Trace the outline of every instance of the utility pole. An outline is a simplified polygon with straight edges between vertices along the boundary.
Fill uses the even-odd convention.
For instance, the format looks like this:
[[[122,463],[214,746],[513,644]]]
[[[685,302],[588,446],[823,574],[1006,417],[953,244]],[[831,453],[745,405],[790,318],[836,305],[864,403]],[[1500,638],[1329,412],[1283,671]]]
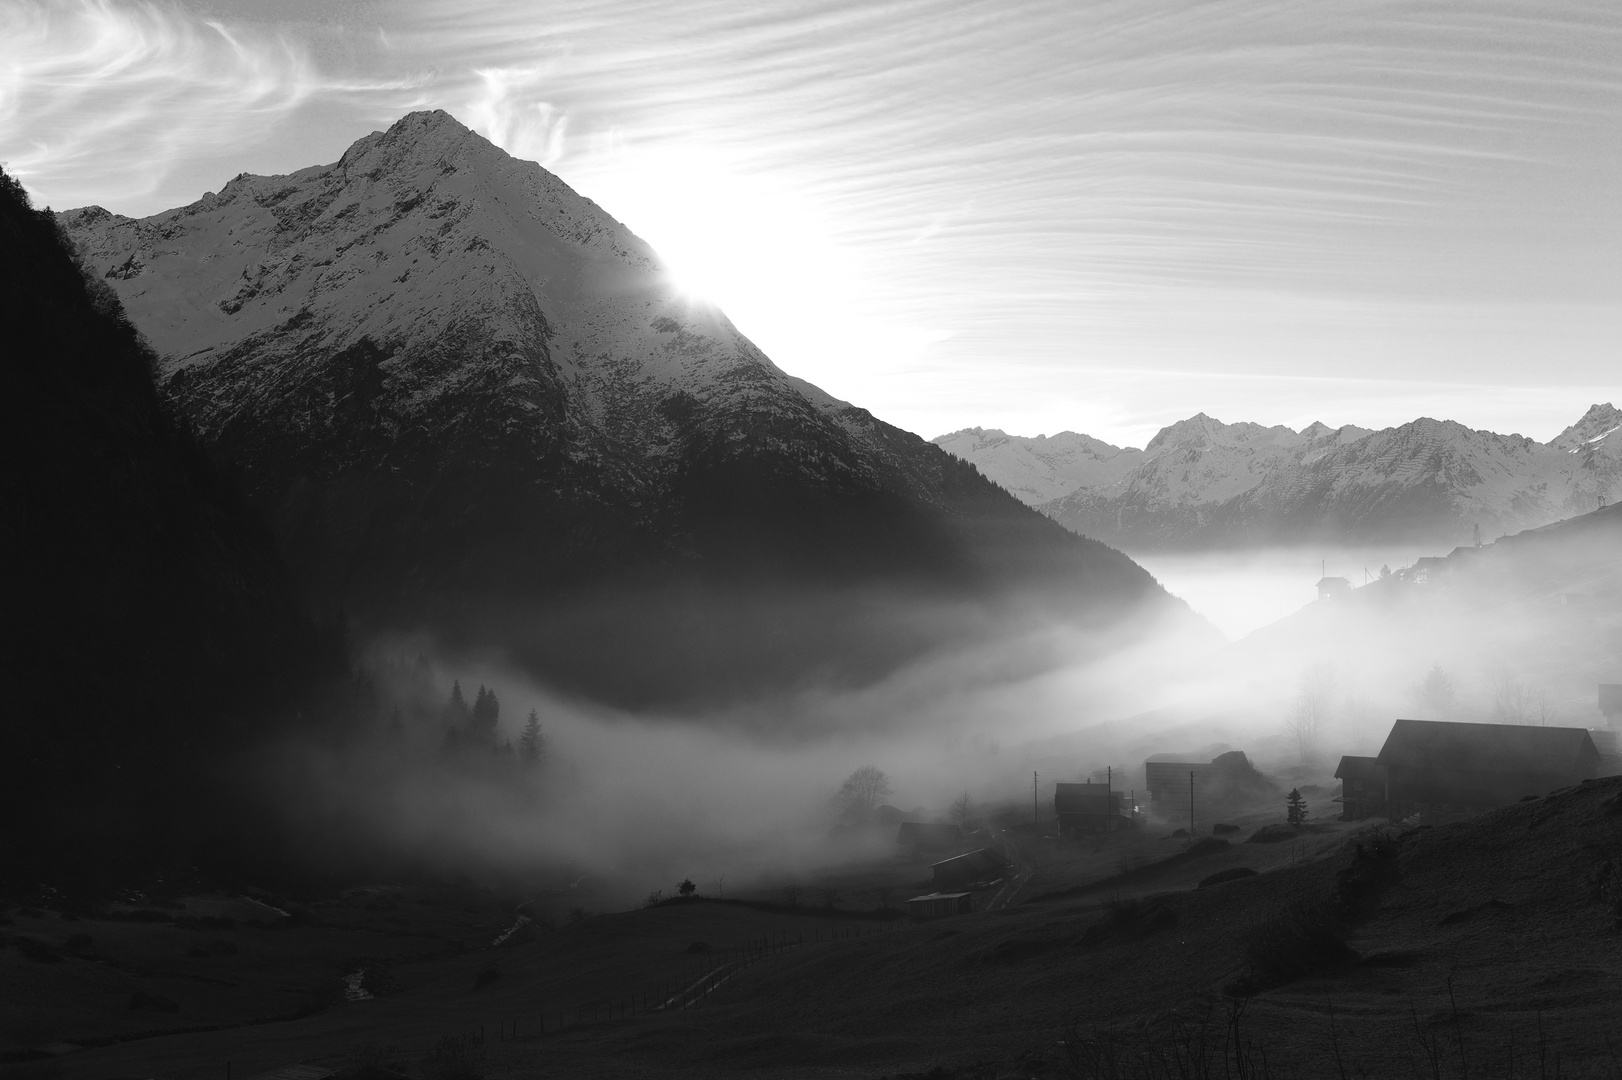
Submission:
[[[1039,829],[1038,789],[1037,782],[1037,772],[1033,771],[1033,828]]]
[[[1194,837],[1194,801],[1195,773],[1191,769],[1190,776],[1190,816],[1189,837],[1191,844]]]
[[[1104,830],[1106,834],[1111,831],[1113,812],[1112,785],[1112,766],[1106,766],[1106,802],[1105,806],[1106,814],[1104,822]]]

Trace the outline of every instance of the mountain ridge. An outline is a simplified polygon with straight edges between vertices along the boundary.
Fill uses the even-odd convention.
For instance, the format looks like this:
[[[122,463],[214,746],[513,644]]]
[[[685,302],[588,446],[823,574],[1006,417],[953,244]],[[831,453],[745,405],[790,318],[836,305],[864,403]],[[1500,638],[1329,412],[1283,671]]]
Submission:
[[[1072,530],[1130,550],[1227,547],[1299,542],[1462,542],[1477,526],[1494,535],[1539,526],[1592,508],[1622,490],[1622,411],[1607,403],[1596,405],[1547,444],[1519,435],[1502,435],[1427,417],[1378,431],[1348,425],[1335,429],[1316,421],[1301,430],[1244,423],[1226,424],[1202,413],[1163,428],[1139,451],[1098,442],[1113,469],[1059,478],[1047,447],[1088,437],[1066,433],[1041,441],[973,427],[938,437],[934,442],[976,464],[1007,489]]]
[[[241,176],[191,205],[135,221],[92,207],[61,213],[63,225],[159,351],[162,391],[218,459],[234,462],[309,590],[379,626],[424,626],[469,643],[510,642],[553,677],[582,680],[597,692],[648,701],[637,680],[700,679],[683,651],[725,639],[754,654],[760,671],[798,670],[856,614],[862,590],[909,590],[928,602],[1029,592],[1090,620],[1168,597],[1124,554],[1064,532],[943,451],[781,371],[715,308],[682,295],[646,243],[539,165],[515,160],[444,113],[416,113],[357,141],[334,163],[275,177]],[[908,625],[863,631],[873,657],[846,659],[864,668],[943,631]],[[631,639],[663,673],[583,675]],[[545,633],[513,630],[538,604],[559,613]],[[646,629],[626,626],[639,603],[652,610]],[[838,616],[829,588],[849,599],[851,612]]]

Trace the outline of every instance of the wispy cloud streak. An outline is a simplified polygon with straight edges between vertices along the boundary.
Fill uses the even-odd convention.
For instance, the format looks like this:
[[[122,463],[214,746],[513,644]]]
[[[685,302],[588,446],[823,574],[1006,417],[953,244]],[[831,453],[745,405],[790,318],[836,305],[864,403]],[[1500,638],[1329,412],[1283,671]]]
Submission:
[[[1326,6],[1274,0],[1092,0],[891,0],[742,5],[722,0],[479,0],[451,5],[418,0],[361,11],[370,22],[207,22],[181,7],[28,1],[3,9],[11,48],[0,61],[0,152],[47,194],[152,192],[139,209],[182,202],[189,164],[299,114],[347,117],[348,138],[413,103],[445,107],[514,153],[541,161],[695,271],[739,324],[785,366],[925,433],[964,421],[1002,422],[1020,407],[999,388],[1004,371],[1046,371],[1060,354],[1080,379],[1093,367],[1137,363],[1196,371],[1216,363],[1325,375],[1348,362],[1342,338],[1435,377],[1468,382],[1470,349],[1493,356],[1491,380],[1511,361],[1494,327],[1525,324],[1564,304],[1604,309],[1622,295],[1622,220],[1613,196],[1622,171],[1622,8],[1573,0],[1407,5],[1360,0]],[[1596,384],[1622,341],[1622,331],[1566,335],[1565,367]],[[296,135],[257,136],[285,169],[314,160]],[[916,385],[930,376],[976,388],[952,404]],[[1291,327],[1271,339],[1256,330],[1271,305]],[[341,147],[335,120],[321,128],[332,158]]]
[[[102,0],[9,0],[0,9],[0,115],[0,157],[27,183],[66,203],[83,193],[108,201],[129,200],[160,190],[168,178],[196,157],[257,140],[308,102],[346,95],[408,90],[414,83],[409,77],[337,77],[322,73],[312,59],[309,43],[294,34],[200,17],[179,6]]]

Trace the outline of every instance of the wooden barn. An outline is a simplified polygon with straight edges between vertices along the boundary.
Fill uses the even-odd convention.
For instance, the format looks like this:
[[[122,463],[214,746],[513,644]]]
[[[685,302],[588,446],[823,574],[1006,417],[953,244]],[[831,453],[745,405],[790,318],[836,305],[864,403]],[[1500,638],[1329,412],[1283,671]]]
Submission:
[[[1189,800],[1191,776],[1196,796],[1210,789],[1217,771],[1211,762],[1147,761],[1144,766],[1147,788],[1152,802],[1163,812],[1181,807],[1185,813]]]
[[[1127,800],[1127,794],[1106,784],[1088,783],[1056,783],[1054,791],[1054,804],[1060,835],[1073,835],[1083,832],[1114,831],[1135,825],[1135,819]]]
[[[902,853],[915,856],[931,853],[943,853],[957,850],[962,844],[962,831],[958,825],[915,822],[903,822],[898,825],[897,844]]]
[[[975,882],[988,882],[1001,877],[1007,865],[1007,861],[1001,853],[994,848],[982,848],[931,865],[932,879],[937,890],[961,888]]]
[[[1386,813],[1387,772],[1377,757],[1355,756],[1342,756],[1334,776],[1342,781],[1342,795],[1336,800],[1342,803],[1341,819],[1346,820],[1358,820]]]
[[[1167,819],[1186,825],[1189,821],[1192,777],[1193,808],[1197,814],[1274,797],[1279,793],[1276,786],[1253,767],[1244,753],[1236,750],[1226,752],[1207,762],[1150,760],[1145,762],[1146,785],[1154,811]]]
[[[1398,719],[1376,759],[1388,774],[1388,811],[1394,819],[1421,810],[1473,810],[1510,804],[1528,795],[1540,795],[1597,776],[1601,757],[1587,729]]]
[[[909,914],[914,920],[925,920],[972,912],[972,894],[965,892],[942,893],[935,892],[911,898],[907,902]]]

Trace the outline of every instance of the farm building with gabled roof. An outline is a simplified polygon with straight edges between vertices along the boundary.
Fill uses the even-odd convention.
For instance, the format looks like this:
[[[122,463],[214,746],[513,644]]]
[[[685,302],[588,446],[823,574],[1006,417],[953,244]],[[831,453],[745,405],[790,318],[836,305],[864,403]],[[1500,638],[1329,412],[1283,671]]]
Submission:
[[[1601,755],[1586,729],[1554,727],[1397,719],[1376,760],[1387,770],[1389,812],[1397,818],[1425,807],[1477,809],[1507,805],[1529,795],[1540,795],[1597,776]]]
[[[1359,820],[1386,812],[1387,771],[1376,757],[1347,755],[1342,757],[1333,776],[1342,781],[1342,794],[1335,800],[1342,803],[1342,820]]]
[[[1146,785],[1154,811],[1165,818],[1187,822],[1191,809],[1191,801],[1202,813],[1260,800],[1270,800],[1279,794],[1277,786],[1256,770],[1243,751],[1224,752],[1208,762],[1149,760],[1144,763]]]
[[[936,892],[907,899],[909,915],[917,921],[973,912],[972,894],[967,892],[957,892],[949,893]]]
[[[1007,865],[1007,859],[996,848],[982,848],[930,865],[933,883],[937,889],[959,888],[975,882],[992,880],[1001,877]]]
[[[1137,822],[1127,803],[1127,793],[1106,784],[1061,782],[1054,785],[1054,804],[1060,834],[1069,836],[1086,831],[1111,831],[1130,827]]]

